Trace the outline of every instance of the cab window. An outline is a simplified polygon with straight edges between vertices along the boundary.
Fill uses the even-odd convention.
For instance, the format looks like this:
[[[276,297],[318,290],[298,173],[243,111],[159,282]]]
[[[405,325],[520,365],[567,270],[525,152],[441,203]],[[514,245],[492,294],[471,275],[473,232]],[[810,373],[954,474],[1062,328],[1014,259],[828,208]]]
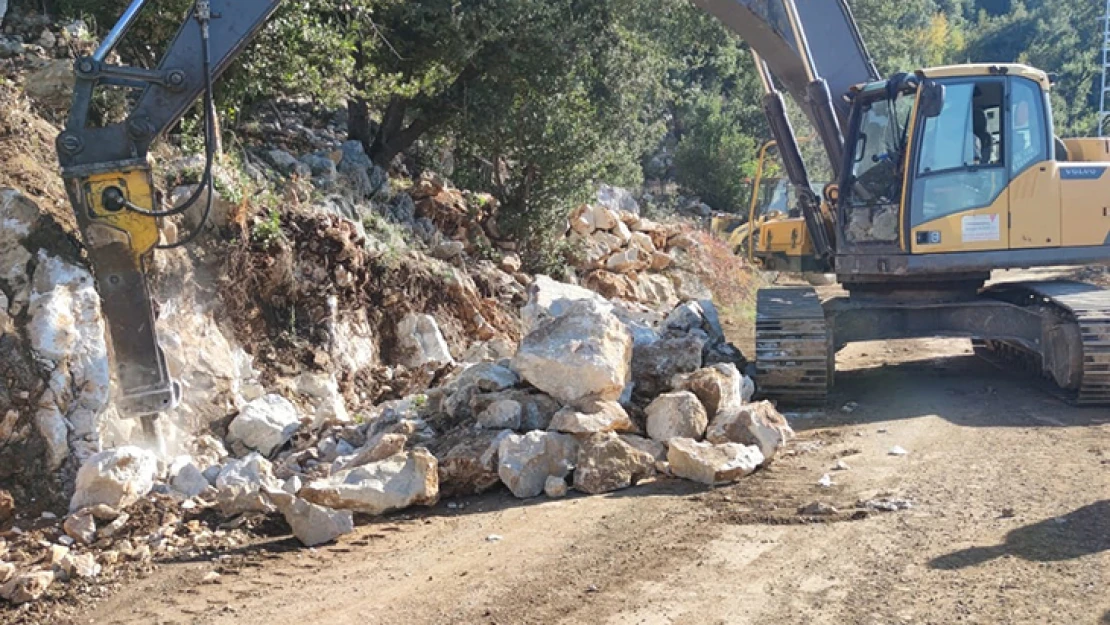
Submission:
[[[1043,110],[1043,96],[1038,86],[1030,80],[1017,78],[1012,81],[1011,98],[1012,139],[1010,143],[1012,152],[1010,164],[1011,176],[1015,177],[1033,165],[1048,159],[1047,148],[1047,139],[1046,116]]]
[[[1009,175],[1004,166],[1005,143],[1003,129],[1005,81],[999,77],[986,79],[945,82],[946,92],[942,111],[937,117],[924,119],[918,139],[920,143],[913,192],[911,222],[914,226],[958,212],[990,205],[1006,187]]]

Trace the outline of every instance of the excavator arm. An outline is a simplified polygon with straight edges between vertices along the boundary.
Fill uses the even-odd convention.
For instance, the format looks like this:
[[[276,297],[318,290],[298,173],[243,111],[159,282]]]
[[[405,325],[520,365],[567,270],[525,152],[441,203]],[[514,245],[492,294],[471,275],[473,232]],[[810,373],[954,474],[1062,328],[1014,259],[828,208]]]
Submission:
[[[821,213],[821,199],[813,192],[809,174],[786,110],[785,101],[776,86],[776,78],[803,110],[819,136],[835,179],[839,179],[844,159],[844,140],[841,129],[848,126],[850,105],[845,96],[853,86],[878,80],[879,75],[868,53],[846,0],[694,0],[695,4],[716,17],[747,42],[752,49],[764,92],[763,107],[789,179],[795,188],[809,234],[819,261],[831,270],[835,249],[835,239]]]
[[[76,60],[74,97],[66,127],[55,141],[63,177],[89,255],[107,323],[121,396],[116,402],[127,416],[147,416],[174,408],[181,392],[171,379],[157,339],[154,313],[145,274],[151,255],[159,245],[159,220],[181,213],[200,197],[200,191],[208,187],[205,215],[211,206],[214,136],[212,82],[226,69],[274,12],[282,0],[198,0],[155,69],[114,66],[105,61],[150,0],[135,0],[93,55]],[[198,191],[185,206],[163,212],[156,199],[148,153],[152,143],[174,125],[203,94],[205,101],[206,170]],[[102,85],[142,89],[142,93],[124,121],[90,128],[88,118],[95,90]]]

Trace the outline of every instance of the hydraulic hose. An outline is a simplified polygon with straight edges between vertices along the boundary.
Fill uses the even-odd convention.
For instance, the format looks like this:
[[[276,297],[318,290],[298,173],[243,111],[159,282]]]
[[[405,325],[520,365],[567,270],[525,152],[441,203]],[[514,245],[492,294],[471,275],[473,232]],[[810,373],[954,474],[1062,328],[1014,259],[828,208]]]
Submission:
[[[214,188],[213,170],[214,166],[215,148],[214,134],[215,130],[213,88],[211,70],[211,56],[209,32],[210,9],[206,0],[197,0],[195,12],[200,28],[202,56],[202,69],[204,76],[204,128],[205,168],[197,188],[183,204],[170,210],[156,211],[143,208],[128,201],[124,201],[124,207],[128,210],[153,218],[162,218],[180,215],[193,207],[203,192],[207,191],[204,211],[199,224],[188,236],[172,244],[158,245],[155,249],[171,249],[183,246],[193,241],[203,229],[209,218],[213,204]]]

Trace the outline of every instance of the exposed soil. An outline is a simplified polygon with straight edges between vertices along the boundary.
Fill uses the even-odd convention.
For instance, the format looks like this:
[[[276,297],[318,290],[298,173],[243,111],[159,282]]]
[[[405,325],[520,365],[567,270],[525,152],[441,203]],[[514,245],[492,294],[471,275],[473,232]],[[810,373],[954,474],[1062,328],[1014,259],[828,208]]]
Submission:
[[[166,562],[111,596],[52,621],[62,623],[223,623],[279,625],[286,623],[819,623],[1109,623],[1110,611],[1110,410],[1072,408],[974,357],[964,340],[856,344],[841,352],[834,407],[857,401],[853,411],[792,416],[799,436],[790,453],[768,469],[733,486],[708,491],[680,481],[661,480],[608,496],[520,502],[501,493],[366,523],[337,545],[298,551],[290,538],[260,542],[217,561]],[[899,496],[913,501],[911,510],[865,513],[856,501]],[[815,500],[834,505],[840,512],[827,517],[800,515],[797,509]],[[219,584],[201,584],[203,575],[220,570]],[[824,489],[816,483],[827,472],[835,485]],[[909,451],[905,456],[888,455],[895,445]],[[838,459],[851,469],[830,471]]]
[[[75,233],[77,229],[75,217],[67,199],[65,190],[58,168],[54,139],[61,130],[42,118],[32,107],[15,83],[0,81],[0,107],[5,112],[0,118],[0,187],[13,187],[19,189],[37,203],[42,210],[50,215],[70,233]]]

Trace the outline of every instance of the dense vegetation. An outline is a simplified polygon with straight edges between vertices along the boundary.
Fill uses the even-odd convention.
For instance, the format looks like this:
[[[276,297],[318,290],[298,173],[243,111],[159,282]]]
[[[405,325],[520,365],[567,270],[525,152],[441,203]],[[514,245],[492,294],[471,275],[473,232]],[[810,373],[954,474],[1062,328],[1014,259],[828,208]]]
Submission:
[[[751,172],[758,145],[767,137],[753,65],[744,44],[685,0],[287,0],[261,37],[219,86],[220,106],[229,127],[254,104],[277,93],[308,96],[327,103],[348,103],[350,136],[363,142],[374,161],[386,166],[401,152],[420,154],[419,147],[449,147],[454,153],[454,179],[473,188],[489,191],[501,201],[506,228],[524,238],[542,242],[568,205],[584,198],[597,181],[636,185],[644,176],[667,177],[721,210],[740,206],[746,191],[741,179]],[[1029,63],[1060,76],[1052,102],[1060,135],[1095,132],[1101,2],[1070,0],[850,0],[873,57],[884,73],[946,63],[1016,61]],[[149,63],[191,1],[173,0],[158,2],[121,51],[128,60]],[[54,0],[52,9],[63,15],[86,17],[104,32],[128,0]]]

